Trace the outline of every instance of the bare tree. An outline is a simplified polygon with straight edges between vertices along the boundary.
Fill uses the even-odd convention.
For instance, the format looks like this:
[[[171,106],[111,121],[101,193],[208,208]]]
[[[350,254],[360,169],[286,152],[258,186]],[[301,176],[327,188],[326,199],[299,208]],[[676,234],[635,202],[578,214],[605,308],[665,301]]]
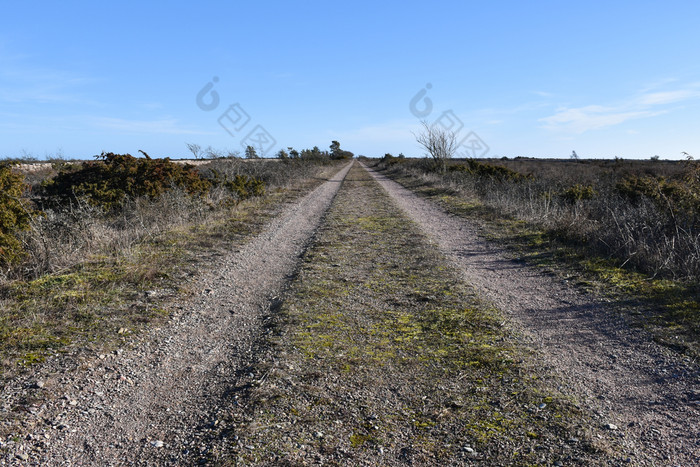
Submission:
[[[186,143],[186,145],[188,149],[193,155],[195,159],[199,159],[202,154],[202,149],[200,145],[199,144],[191,143]]]
[[[211,146],[209,146],[205,149],[204,153],[208,159],[218,159],[222,157],[222,151],[215,149]]]
[[[416,136],[416,140],[428,153],[434,160],[437,168],[442,171],[445,171],[447,166],[447,160],[453,157],[456,151],[459,146],[456,134],[449,130],[433,125],[432,126],[425,121],[422,121],[423,131]]]

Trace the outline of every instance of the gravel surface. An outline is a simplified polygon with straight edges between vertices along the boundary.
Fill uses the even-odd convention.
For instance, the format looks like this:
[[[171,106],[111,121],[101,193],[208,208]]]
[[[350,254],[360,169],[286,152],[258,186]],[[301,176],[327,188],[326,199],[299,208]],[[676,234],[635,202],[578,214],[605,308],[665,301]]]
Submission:
[[[3,410],[27,410],[24,430],[30,433],[26,438],[0,443],[7,453],[0,463],[14,465],[116,465],[190,464],[207,454],[207,432],[215,427],[221,399],[248,374],[255,342],[263,335],[270,308],[297,268],[300,257],[338,190],[351,164],[349,164],[332,178],[275,218],[262,234],[225,256],[215,258],[191,286],[197,293],[187,300],[165,305],[172,309],[169,323],[135,338],[130,347],[90,358],[66,356],[49,362],[30,378],[19,379],[5,388],[2,398]]]
[[[601,426],[618,432],[633,465],[667,465],[690,466],[700,464],[700,376],[697,364],[653,342],[650,336],[641,330],[629,327],[614,303],[582,292],[559,279],[524,264],[500,248],[479,237],[476,227],[467,220],[453,216],[378,173],[371,170],[374,176],[406,212],[419,223],[440,249],[463,271],[465,279],[489,300],[512,316],[514,324],[541,353],[543,369],[552,369],[561,376],[563,391],[575,396],[581,404],[598,415]]]

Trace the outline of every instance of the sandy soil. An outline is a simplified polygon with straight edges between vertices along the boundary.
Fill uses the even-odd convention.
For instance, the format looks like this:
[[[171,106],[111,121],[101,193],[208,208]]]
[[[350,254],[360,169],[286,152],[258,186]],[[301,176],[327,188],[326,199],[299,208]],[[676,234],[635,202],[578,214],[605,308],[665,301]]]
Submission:
[[[375,177],[412,219],[418,222],[435,243],[464,273],[464,278],[487,299],[512,316],[513,324],[541,353],[543,369],[553,369],[561,378],[562,391],[576,396],[580,404],[596,412],[602,425],[619,432],[634,464],[691,466],[700,464],[700,378],[697,364],[653,342],[650,336],[641,330],[630,328],[614,303],[583,293],[566,283],[525,264],[477,235],[477,228],[466,220],[451,215],[373,170]]]

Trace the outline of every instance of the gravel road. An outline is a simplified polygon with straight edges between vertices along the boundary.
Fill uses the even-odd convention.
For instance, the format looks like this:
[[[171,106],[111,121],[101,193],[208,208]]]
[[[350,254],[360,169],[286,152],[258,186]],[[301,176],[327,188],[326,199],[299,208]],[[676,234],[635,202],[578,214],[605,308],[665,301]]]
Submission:
[[[65,356],[46,363],[38,373],[7,386],[2,395],[3,408],[24,407],[27,437],[5,444],[7,455],[0,459],[1,465],[189,465],[207,455],[210,430],[217,426],[217,411],[233,389],[249,378],[254,347],[263,335],[272,304],[298,268],[299,260],[350,168],[350,163],[336,175],[274,219],[262,234],[224,256],[213,257],[210,265],[190,285],[197,292],[189,299],[168,305],[173,311],[167,324],[140,335],[126,348],[101,356]],[[464,274],[464,278],[485,297],[512,317],[512,324],[539,353],[543,372],[553,371],[562,392],[573,395],[580,405],[597,413],[599,424],[618,433],[633,465],[697,465],[700,448],[700,378],[696,364],[657,344],[643,331],[628,327],[614,303],[581,292],[572,286],[512,258],[510,254],[479,237],[476,228],[466,220],[452,216],[376,172],[371,172],[393,198],[423,229]],[[39,404],[31,402],[38,393],[46,395]]]
[[[19,405],[37,390],[49,395],[43,404],[29,406],[25,425],[31,433],[27,438],[14,442],[0,463],[14,465],[141,465],[188,464],[206,453],[206,430],[216,425],[216,410],[221,400],[249,370],[254,344],[265,332],[264,321],[276,296],[280,294],[297,268],[302,254],[350,168],[350,163],[329,180],[276,217],[262,234],[225,256],[215,258],[191,286],[198,292],[187,301],[169,304],[173,311],[168,323],[141,336],[129,348],[90,358],[62,359],[47,363],[33,381],[24,379],[5,389],[2,400],[6,407]]]
[[[466,220],[448,214],[436,205],[417,196],[397,183],[370,169],[373,175],[413,220],[417,222],[445,254],[463,271],[465,279],[487,299],[512,316],[513,324],[540,352],[543,369],[552,369],[561,377],[562,392],[574,395],[581,404],[599,415],[601,425],[619,432],[633,465],[670,465],[687,466],[700,464],[700,379],[697,364],[653,342],[649,335],[626,324],[614,303],[583,293],[566,283],[518,261],[506,252],[478,236],[476,227]]]

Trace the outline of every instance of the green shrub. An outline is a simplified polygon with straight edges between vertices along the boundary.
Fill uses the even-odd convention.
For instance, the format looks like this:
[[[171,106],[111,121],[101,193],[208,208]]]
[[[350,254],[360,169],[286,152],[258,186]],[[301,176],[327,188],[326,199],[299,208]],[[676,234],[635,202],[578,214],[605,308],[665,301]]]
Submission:
[[[237,195],[238,199],[245,199],[258,196],[261,196],[265,194],[265,189],[264,182],[260,179],[244,175],[237,175],[231,180],[225,179],[221,185]]]
[[[663,210],[669,210],[675,214],[681,212],[697,214],[700,210],[700,184],[693,176],[687,176],[681,179],[668,179],[664,177],[642,176],[631,176],[616,184],[617,191],[632,201],[637,202],[643,197],[651,198]]]
[[[54,178],[43,185],[44,197],[51,201],[62,203],[78,198],[85,199],[91,204],[109,210],[113,210],[119,207],[126,197],[139,197],[146,196],[155,199],[173,187],[181,188],[191,195],[201,195],[207,193],[211,187],[211,182],[201,176],[194,166],[177,164],[168,159],[135,158],[129,154],[122,155],[104,152],[97,160],[64,166]]]
[[[481,178],[489,178],[498,181],[520,181],[528,178],[528,177],[518,172],[505,167],[483,163],[471,159],[462,164],[449,165],[448,170],[452,172],[462,172]]]
[[[9,265],[15,263],[24,256],[23,246],[18,237],[19,233],[30,229],[30,221],[33,214],[23,196],[28,187],[25,183],[23,176],[12,171],[9,163],[0,163],[0,265]]]
[[[586,185],[576,184],[558,194],[565,201],[572,204],[576,203],[577,201],[593,199],[596,194],[597,194],[592,185]]]

